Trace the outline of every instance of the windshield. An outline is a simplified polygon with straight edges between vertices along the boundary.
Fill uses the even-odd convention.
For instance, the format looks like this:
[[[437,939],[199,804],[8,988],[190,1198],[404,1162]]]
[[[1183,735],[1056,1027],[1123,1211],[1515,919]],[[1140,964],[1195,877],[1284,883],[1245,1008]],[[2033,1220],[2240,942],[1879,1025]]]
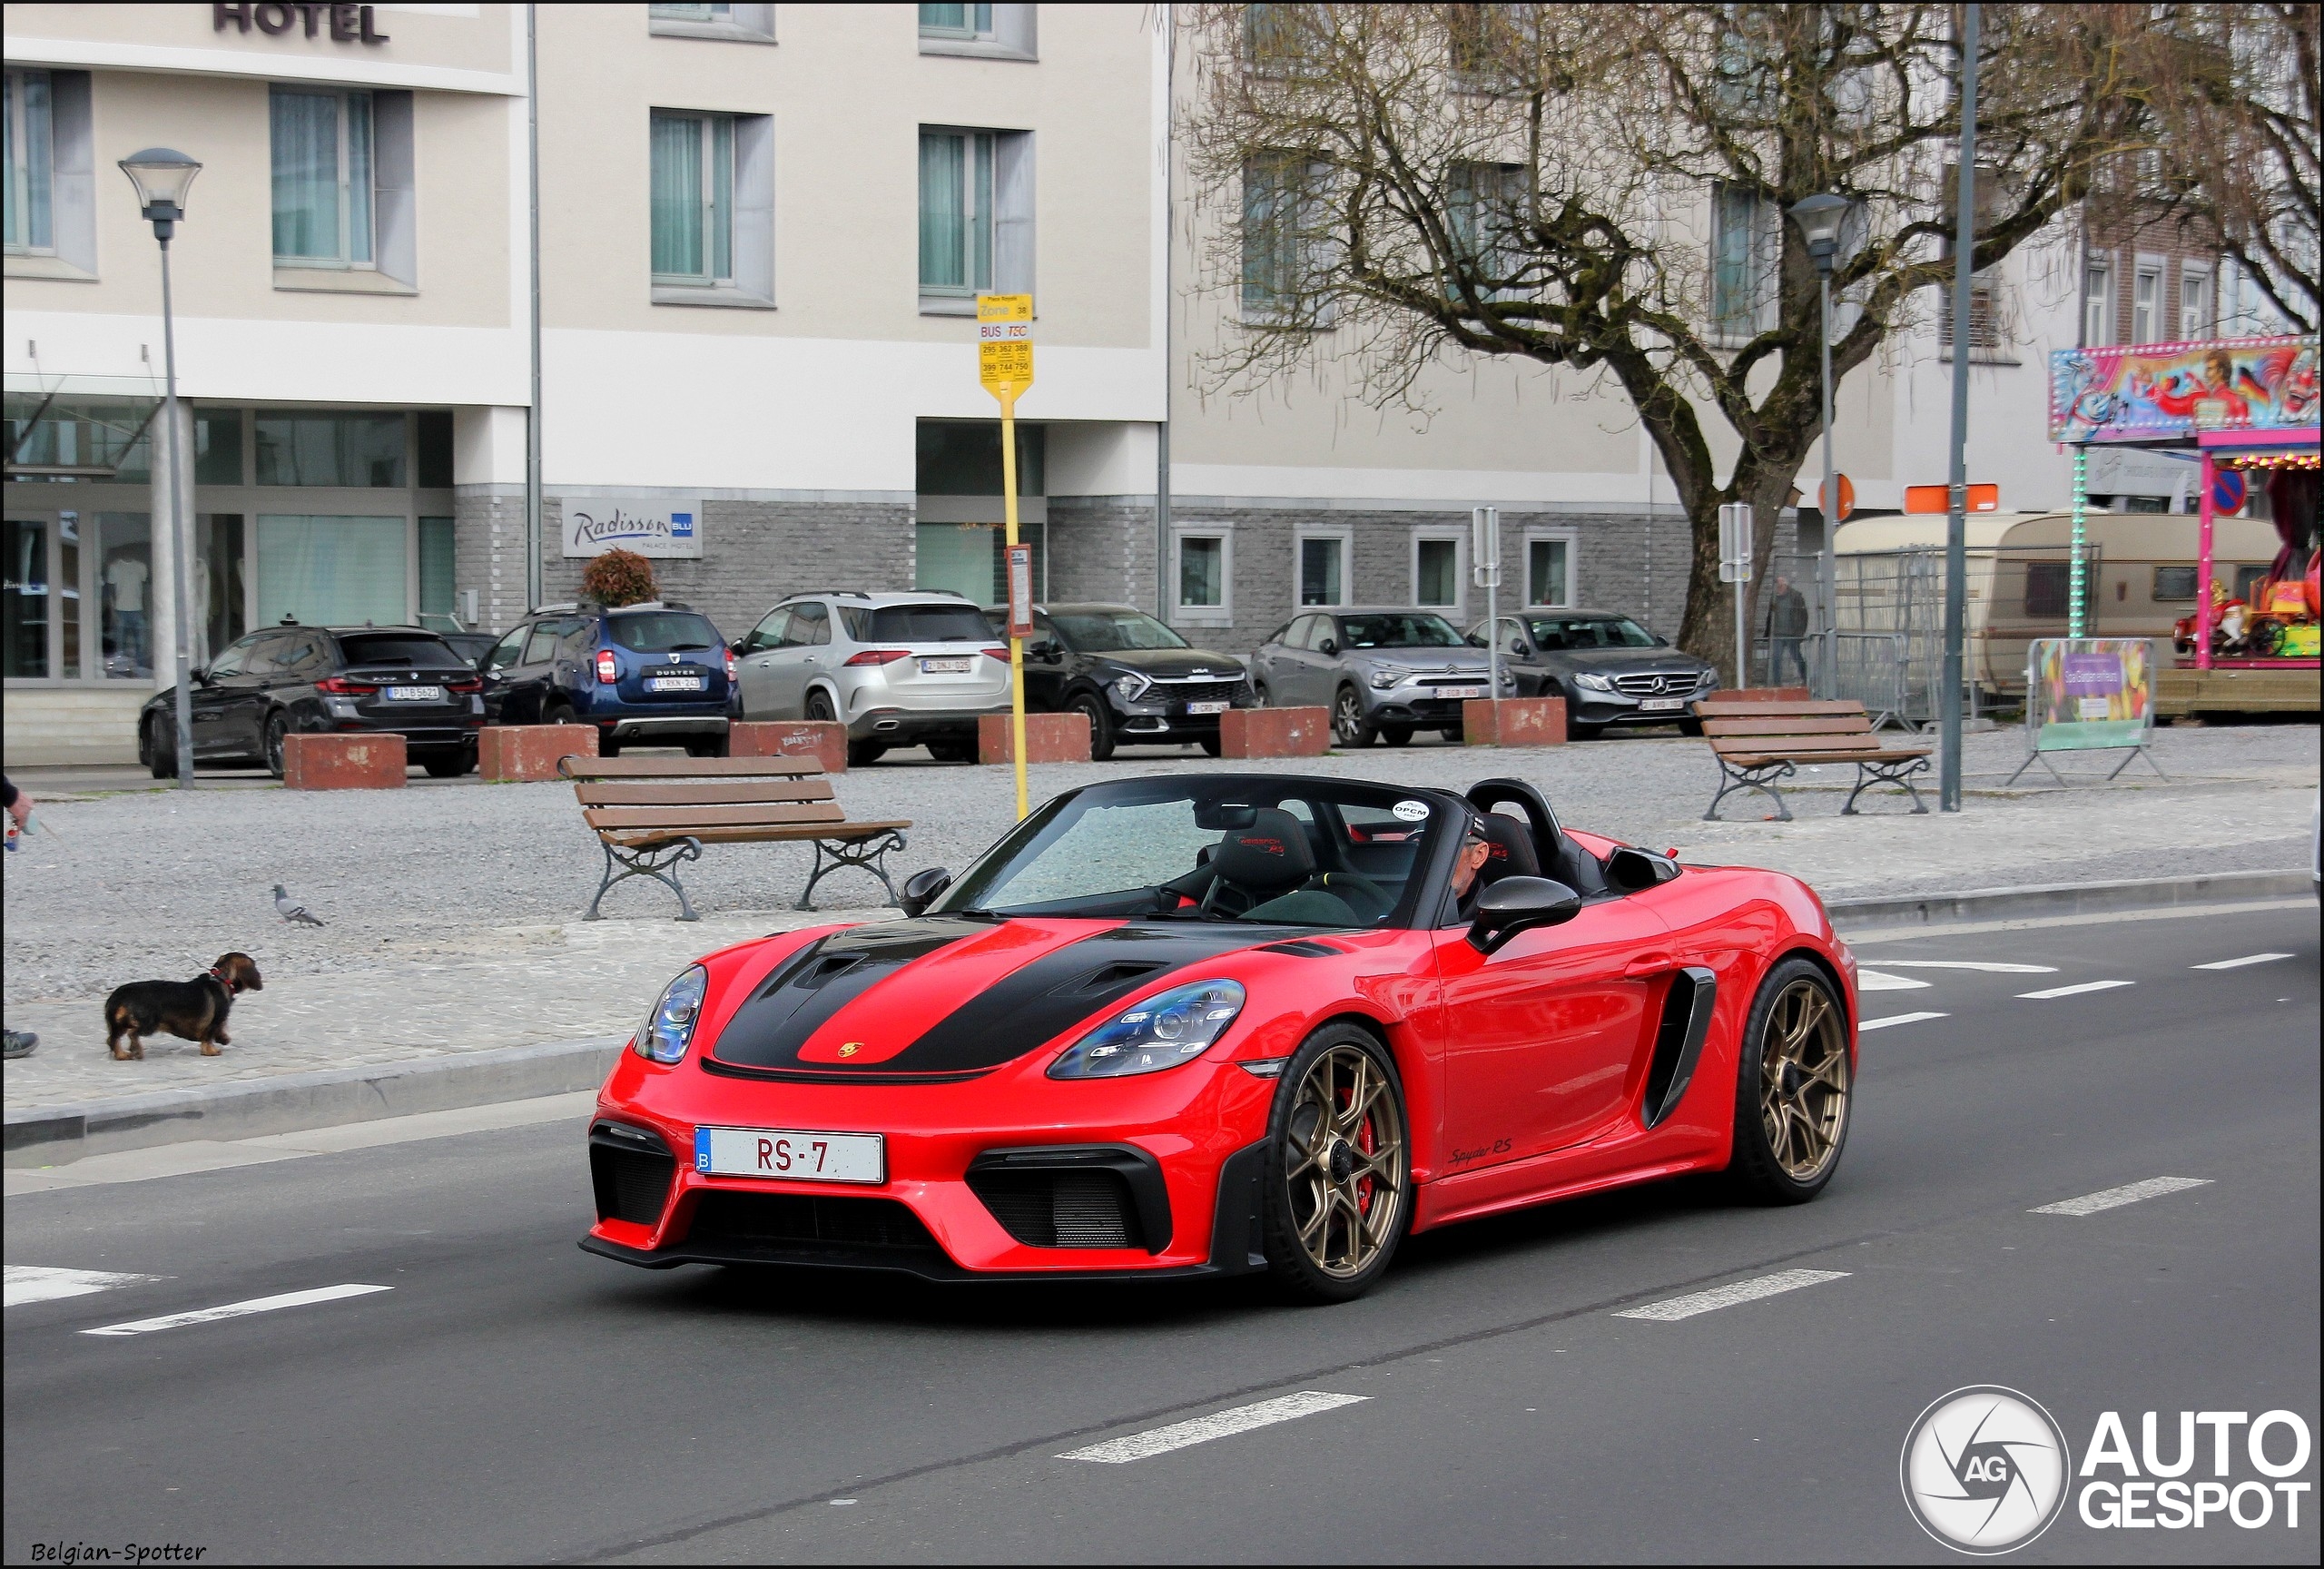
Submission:
[[[1052,613],[1051,620],[1071,647],[1082,653],[1135,650],[1184,649],[1190,646],[1174,631],[1151,617],[1134,610]]]
[[[1388,647],[1447,647],[1466,646],[1464,637],[1447,621],[1440,616],[1419,614],[1371,614],[1344,616],[1339,618],[1344,636],[1343,647],[1357,649]]]
[[[1383,786],[1323,779],[1216,775],[1147,778],[1090,786],[1050,802],[978,860],[933,907],[938,913],[1031,916],[1128,917],[1211,923],[1238,922],[1350,929],[1406,925],[1426,844],[1457,812],[1433,797]]]
[[[629,615],[616,615],[607,618],[612,640],[625,649],[641,652],[657,652],[710,648],[719,646],[721,639],[715,628],[705,617],[689,613],[650,612]]]
[[[1541,649],[1556,651],[1620,647],[1652,647],[1665,646],[1663,640],[1628,617],[1617,617],[1534,618],[1528,623],[1534,642]]]
[[[349,666],[391,666],[434,668],[465,668],[468,662],[435,636],[408,634],[340,635],[339,638]]]
[[[996,635],[981,611],[963,602],[887,606],[874,608],[842,606],[839,610],[851,639],[860,643],[895,644],[960,642],[990,643]]]

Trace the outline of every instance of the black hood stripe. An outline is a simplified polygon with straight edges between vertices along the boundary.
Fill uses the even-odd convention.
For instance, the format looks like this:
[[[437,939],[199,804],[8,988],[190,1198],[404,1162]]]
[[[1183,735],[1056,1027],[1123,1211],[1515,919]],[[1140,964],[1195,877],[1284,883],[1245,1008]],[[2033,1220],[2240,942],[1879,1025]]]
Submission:
[[[736,1012],[722,1032],[711,1053],[727,1064],[759,1068],[796,1068],[803,1045],[824,1024],[878,982],[949,945],[994,930],[990,922],[931,917],[903,923],[857,927],[817,942],[783,963]]]

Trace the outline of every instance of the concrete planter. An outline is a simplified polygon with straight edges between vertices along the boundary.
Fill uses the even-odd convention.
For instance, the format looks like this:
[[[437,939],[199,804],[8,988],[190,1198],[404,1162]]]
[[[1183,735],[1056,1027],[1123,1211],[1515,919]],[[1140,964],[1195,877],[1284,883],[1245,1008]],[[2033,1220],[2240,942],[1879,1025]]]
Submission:
[[[1324,756],[1331,743],[1330,711],[1321,706],[1231,709],[1221,715],[1221,755],[1228,760]]]
[[[1080,713],[1029,713],[1026,716],[1026,761],[1029,764],[1052,763],[1086,763],[1091,761],[1088,719]],[[979,761],[982,764],[1007,764],[1014,761],[1010,715],[983,715],[979,720]]]
[[[1468,745],[1531,746],[1562,745],[1567,741],[1565,699],[1557,697],[1504,699],[1497,705],[1490,699],[1472,699],[1463,701],[1463,741]]]
[[[789,722],[734,722],[729,725],[729,756],[757,757],[813,756],[819,759],[827,775],[845,772],[847,765],[848,735],[845,725],[836,721],[809,721]]]
[[[284,786],[296,790],[381,789],[404,787],[407,782],[408,756],[405,737],[390,733],[320,734],[290,734],[284,737]]]
[[[596,725],[585,725],[487,726],[480,733],[478,757],[479,776],[487,783],[525,782],[556,779],[559,760],[568,755],[598,756],[598,733]]]

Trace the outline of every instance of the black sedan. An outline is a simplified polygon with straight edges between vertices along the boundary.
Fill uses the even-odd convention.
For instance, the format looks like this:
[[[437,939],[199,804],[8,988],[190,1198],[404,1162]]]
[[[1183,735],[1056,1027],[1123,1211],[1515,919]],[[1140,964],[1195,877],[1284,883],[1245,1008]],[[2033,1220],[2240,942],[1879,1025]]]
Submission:
[[[1036,607],[1034,637],[1026,641],[1023,667],[1027,707],[1036,710],[1083,712],[1089,719],[1092,758],[1104,761],[1120,745],[1198,744],[1214,757],[1220,754],[1220,714],[1253,705],[1253,692],[1242,663],[1230,655],[1193,647],[1173,629],[1134,607],[1105,604],[1074,604]]]
[[[1500,618],[1498,637],[1503,666],[1515,676],[1519,696],[1563,697],[1567,704],[1567,734],[1576,739],[1594,737],[1609,725],[1679,725],[1688,734],[1699,734],[1699,724],[1689,716],[1690,706],[1718,686],[1714,666],[1673,646],[1625,615],[1585,609],[1530,611]],[[1482,622],[1469,633],[1470,643],[1486,647],[1485,628]]]
[[[409,758],[436,777],[456,777],[475,768],[483,715],[480,676],[438,634],[410,627],[317,627],[288,622],[246,635],[192,675],[192,753],[196,765],[264,765],[277,778],[283,776],[283,739],[293,732],[395,732],[406,736]],[[156,779],[175,776],[174,687],[159,693],[145,704],[139,718],[139,756]]]

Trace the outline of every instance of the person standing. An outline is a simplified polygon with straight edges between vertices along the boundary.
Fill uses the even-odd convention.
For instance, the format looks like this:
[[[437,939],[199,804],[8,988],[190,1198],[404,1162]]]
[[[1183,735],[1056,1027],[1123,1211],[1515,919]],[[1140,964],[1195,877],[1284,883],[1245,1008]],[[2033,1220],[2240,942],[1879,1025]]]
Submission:
[[[5,775],[0,775],[0,807],[4,807],[13,821],[15,831],[20,834],[28,826],[34,804],[31,798],[18,790]],[[0,1051],[8,1061],[30,1056],[37,1046],[37,1036],[30,1032],[6,1030],[5,1033],[5,1051]]]
[[[1787,658],[1797,674],[1798,684],[1806,686],[1807,679],[1802,643],[1808,627],[1808,613],[1804,596],[1782,575],[1776,578],[1767,614],[1767,629],[1771,647],[1769,684],[1781,686]]]

